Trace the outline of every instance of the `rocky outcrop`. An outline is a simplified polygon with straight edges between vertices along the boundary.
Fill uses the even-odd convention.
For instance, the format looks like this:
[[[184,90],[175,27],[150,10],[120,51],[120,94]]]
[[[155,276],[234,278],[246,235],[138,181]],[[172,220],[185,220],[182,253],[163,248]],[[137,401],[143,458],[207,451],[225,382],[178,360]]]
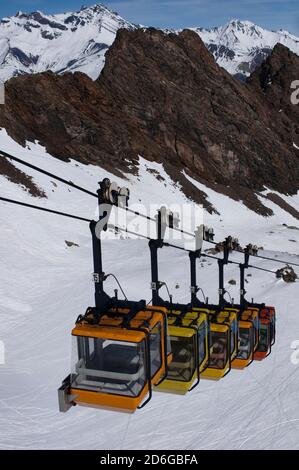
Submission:
[[[279,113],[270,92],[263,88],[263,69],[259,69],[246,85],[240,83],[219,67],[196,33],[186,30],[179,34],[166,34],[155,29],[139,30],[134,31],[120,30],[114,43],[107,53],[105,66],[99,79],[94,82],[82,73],[56,75],[51,72],[11,79],[6,85],[6,104],[0,112],[0,123],[14,139],[24,144],[26,140],[38,140],[52,154],[59,158],[75,158],[83,162],[97,164],[115,173],[137,171],[138,155],[162,163],[173,179],[180,182],[187,195],[205,204],[205,196],[193,187],[182,174],[183,170],[197,180],[236,199],[242,199],[250,207],[265,215],[270,213],[254,194],[266,186],[282,193],[295,193],[299,186],[298,162],[299,152],[293,145],[293,134],[296,130],[293,115],[282,109]],[[277,46],[269,60],[299,74],[299,58],[283,48]],[[285,93],[289,84],[279,81],[280,86],[274,96]]]
[[[248,80],[249,87],[262,99],[265,99],[270,110],[272,119],[276,121],[282,126],[283,130],[289,130],[285,137],[290,139],[289,144],[295,148],[297,156],[299,155],[299,104],[292,104],[291,96],[295,90],[291,85],[296,81],[298,89],[299,71],[299,57],[291,52],[288,48],[278,43],[275,47],[271,55],[251,76]],[[297,168],[299,164],[297,161]]]

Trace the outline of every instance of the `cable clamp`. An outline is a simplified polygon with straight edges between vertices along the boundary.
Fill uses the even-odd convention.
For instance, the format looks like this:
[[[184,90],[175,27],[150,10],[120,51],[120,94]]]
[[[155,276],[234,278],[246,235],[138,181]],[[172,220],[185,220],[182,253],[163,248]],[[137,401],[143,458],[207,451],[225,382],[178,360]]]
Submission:
[[[93,282],[95,283],[99,283],[105,281],[108,276],[103,273],[100,274],[96,272],[92,273]]]

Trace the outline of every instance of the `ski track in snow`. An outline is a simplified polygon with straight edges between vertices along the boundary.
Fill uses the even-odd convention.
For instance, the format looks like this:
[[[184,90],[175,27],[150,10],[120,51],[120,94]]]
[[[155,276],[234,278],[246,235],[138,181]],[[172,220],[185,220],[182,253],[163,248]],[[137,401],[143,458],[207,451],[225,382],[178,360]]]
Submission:
[[[156,392],[148,406],[132,415],[75,407],[65,414],[58,413],[57,390],[70,368],[70,332],[77,316],[93,303],[93,295],[91,246],[88,224],[0,203],[1,230],[0,235],[0,309],[1,321],[0,340],[5,342],[6,365],[0,365],[0,449],[271,449],[299,449],[299,408],[298,401],[299,381],[298,366],[291,363],[291,343],[299,338],[299,319],[297,308],[299,300],[298,283],[287,284],[264,272],[249,270],[253,277],[246,277],[249,298],[275,305],[277,309],[277,340],[269,357],[261,362],[256,362],[242,372],[234,370],[220,382],[204,381],[192,392],[183,397]],[[214,226],[217,241],[229,234],[238,236],[242,245],[251,241],[264,245],[266,255],[299,262],[298,231],[281,225],[298,226],[298,221],[271,202],[265,202],[276,211],[274,217],[264,218],[253,213],[239,203],[195,183],[207,191],[210,200],[220,212],[221,216],[205,215],[205,223]],[[150,299],[150,263],[147,242],[139,240],[103,240],[104,270],[116,274],[129,297]],[[35,182],[47,192],[48,200],[34,199],[24,190],[0,175],[0,191],[1,195],[88,217],[95,217],[96,204],[93,199],[59,184],[55,189],[47,177],[16,165],[34,178]],[[108,174],[98,168],[52,159],[39,144],[29,144],[31,150],[19,147],[1,130],[0,147],[90,189],[96,190],[96,183]],[[128,177],[132,202],[181,203],[187,200],[165,173],[161,165],[149,163],[141,158],[138,178]],[[187,255],[165,247],[160,254],[160,278],[166,281],[176,300],[188,299],[189,267]],[[212,302],[217,300],[217,265],[211,260],[198,264],[198,282]],[[226,280],[238,279],[238,268],[230,265],[226,270]],[[276,270],[280,264],[255,259],[252,263]],[[146,167],[158,170],[166,180],[160,183]],[[282,197],[298,209],[298,196]],[[238,298],[238,286],[227,285],[232,297]],[[76,242],[80,247],[66,247],[65,240]],[[115,285],[110,279],[106,288],[111,294]],[[231,259],[241,259],[235,253]],[[110,177],[120,183],[120,178]],[[179,281],[180,289],[174,288]]]

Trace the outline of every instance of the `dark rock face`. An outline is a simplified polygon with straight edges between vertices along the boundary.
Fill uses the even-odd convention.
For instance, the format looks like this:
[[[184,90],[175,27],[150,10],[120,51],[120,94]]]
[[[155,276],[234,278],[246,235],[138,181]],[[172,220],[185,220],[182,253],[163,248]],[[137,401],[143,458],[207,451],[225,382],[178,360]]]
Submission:
[[[132,31],[120,30],[114,43],[107,53],[105,68],[96,83],[81,73],[58,76],[50,72],[10,79],[6,87],[6,104],[0,112],[0,126],[5,127],[14,139],[24,144],[26,140],[38,140],[57,158],[76,158],[81,161],[98,164],[115,173],[123,171],[129,172],[132,164],[137,164],[139,154],[149,160],[161,162],[173,179],[181,183],[187,195],[204,203],[206,198],[186,180],[182,171],[207,185],[236,199],[242,199],[250,207],[265,215],[270,213],[254,195],[265,186],[284,193],[295,193],[299,187],[299,152],[293,145],[293,138],[298,126],[297,110],[276,112],[282,99],[285,104],[289,91],[289,83],[280,77],[273,90],[265,88],[265,67],[276,76],[285,77],[290,71],[299,78],[299,58],[282,46],[276,47],[272,55],[262,67],[255,72],[247,84],[240,83],[219,67],[196,33],[186,30],[178,35],[168,35],[154,29]]]
[[[295,218],[299,220],[299,211],[286,202],[284,199],[277,194],[275,193],[268,193],[265,197],[276,204]]]
[[[10,55],[18,59],[23,65],[28,66],[33,65],[31,64],[36,64],[39,58],[39,56],[34,56],[30,54],[29,56],[19,49],[15,47],[11,48],[7,56],[6,57],[6,62],[7,60],[9,55]]]
[[[251,76],[247,81],[251,89],[257,93],[260,97],[265,99],[270,110],[273,118],[280,123],[284,130],[288,130],[284,137],[289,138],[289,145],[292,146],[294,142],[299,148],[299,104],[295,105],[291,103],[291,95],[293,91],[291,87],[292,83],[299,80],[299,57],[291,52],[289,49],[278,43],[274,48],[272,53],[268,58]],[[299,150],[293,147],[297,157],[297,172],[299,164]]]
[[[54,21],[52,21],[47,18],[43,16],[38,12],[32,12],[34,13],[26,14],[22,14],[18,16],[21,18],[26,18],[29,20],[34,20],[40,24],[43,25],[47,25],[53,28],[59,29],[62,30],[68,30],[66,29],[68,28],[63,25]]]
[[[297,274],[291,266],[284,266],[286,267],[277,270],[276,273],[276,277],[279,279],[283,279],[286,283],[295,282],[298,278]]]
[[[224,57],[231,59],[234,59],[235,55],[235,52],[227,47],[223,45],[219,45],[211,43],[207,46],[209,51],[213,54],[215,55],[216,59]]]

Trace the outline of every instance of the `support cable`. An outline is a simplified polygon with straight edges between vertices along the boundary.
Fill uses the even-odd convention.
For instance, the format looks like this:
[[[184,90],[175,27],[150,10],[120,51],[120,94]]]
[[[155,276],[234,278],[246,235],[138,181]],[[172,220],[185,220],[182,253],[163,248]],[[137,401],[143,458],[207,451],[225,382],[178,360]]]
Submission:
[[[54,214],[90,223],[93,220],[70,214],[50,209],[45,208],[40,206],[30,204],[8,198],[0,197],[0,201],[1,201],[21,206]],[[115,229],[132,235],[140,237],[144,239],[150,240],[151,238],[133,231],[111,224],[107,224],[107,227],[111,229]],[[176,245],[170,243],[164,242],[164,245],[170,247],[181,250],[182,251],[189,252],[192,250],[187,250],[186,248]],[[263,268],[251,265],[248,266],[248,267],[271,273],[276,274],[276,272]],[[201,253],[203,257],[219,260],[220,258],[210,255]],[[239,265],[240,263],[234,261],[228,260],[229,264]],[[277,261],[274,258],[273,261]]]
[[[60,182],[91,196],[98,198],[97,193],[92,192],[72,182],[60,177],[37,166],[16,157],[4,151],[0,150],[0,153],[3,157],[8,158],[16,162],[41,173]],[[292,262],[288,262],[284,260],[267,257],[256,254],[251,256],[270,261],[272,261],[292,266],[299,266],[299,264]],[[121,209],[150,221],[155,222],[157,221],[155,219],[145,214],[133,210],[126,207],[118,207]],[[194,237],[195,235],[182,229],[175,227],[169,227],[170,229],[189,236]],[[220,243],[209,241],[207,242],[217,246]],[[46,211],[51,212],[50,210],[43,209]],[[31,207],[28,204],[27,207]],[[170,246],[176,246],[168,244]],[[78,220],[84,220],[83,218],[81,219]],[[232,250],[235,251],[240,251],[238,250]]]
[[[90,223],[92,220],[78,216],[58,211],[50,209],[45,208],[40,206],[30,204],[15,200],[2,197],[0,197],[1,201],[17,205],[46,212],[74,219],[79,220]]]

